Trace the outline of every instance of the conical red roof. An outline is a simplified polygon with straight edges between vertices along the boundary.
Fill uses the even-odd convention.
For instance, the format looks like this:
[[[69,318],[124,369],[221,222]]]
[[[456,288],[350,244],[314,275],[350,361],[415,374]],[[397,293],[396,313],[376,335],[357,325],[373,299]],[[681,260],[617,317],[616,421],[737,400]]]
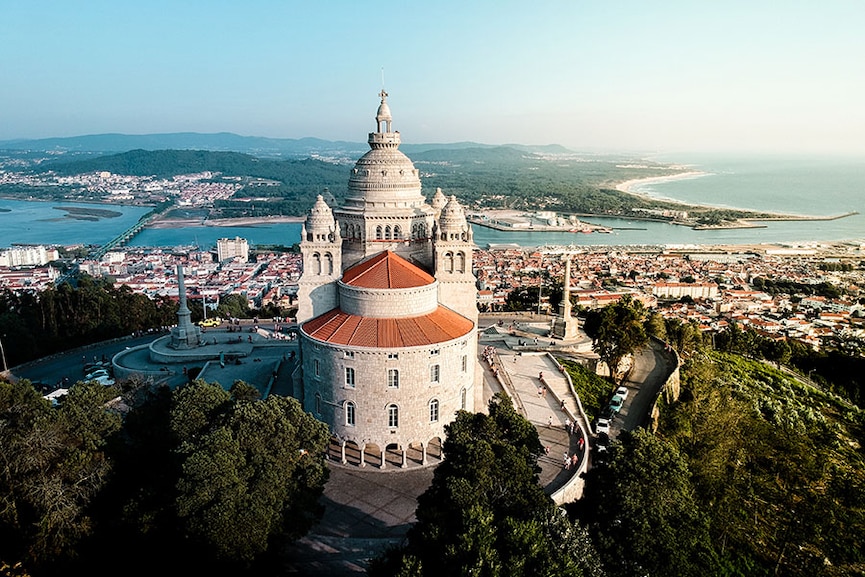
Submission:
[[[363,288],[380,289],[400,289],[427,286],[435,281],[434,277],[419,268],[393,252],[388,250],[380,253],[347,269],[343,274],[342,281],[349,285]]]

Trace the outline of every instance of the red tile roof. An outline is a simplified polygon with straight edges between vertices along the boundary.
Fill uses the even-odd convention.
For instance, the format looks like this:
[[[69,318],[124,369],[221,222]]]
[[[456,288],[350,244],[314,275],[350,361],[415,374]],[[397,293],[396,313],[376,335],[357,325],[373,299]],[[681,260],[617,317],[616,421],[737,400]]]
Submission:
[[[472,321],[442,306],[438,306],[436,310],[429,314],[415,317],[389,318],[375,318],[350,315],[337,308],[306,322],[301,326],[304,332],[314,338],[331,344],[364,347],[394,348],[420,346],[444,342],[469,334],[474,327]]]
[[[436,280],[430,275],[391,251],[384,251],[351,267],[344,272],[342,278],[343,282],[350,285],[364,288],[381,289],[396,289],[409,288],[429,285]]]

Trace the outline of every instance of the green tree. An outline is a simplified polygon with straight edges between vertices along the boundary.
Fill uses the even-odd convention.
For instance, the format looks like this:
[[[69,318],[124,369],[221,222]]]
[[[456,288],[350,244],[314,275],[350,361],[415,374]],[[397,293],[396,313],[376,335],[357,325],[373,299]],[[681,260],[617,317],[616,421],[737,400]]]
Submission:
[[[20,562],[34,572],[45,572],[62,567],[75,557],[79,544],[93,532],[93,523],[89,507],[108,479],[112,464],[105,451],[108,440],[121,427],[120,415],[107,407],[108,400],[117,395],[115,389],[92,383],[77,383],[55,408],[36,391],[27,380],[14,383],[0,382],[0,497],[0,561]]]
[[[249,318],[250,314],[249,302],[245,296],[236,294],[231,294],[222,298],[216,310],[216,314],[223,318]]]
[[[531,423],[517,414],[508,396],[499,394],[490,401],[489,415],[459,412],[455,420],[446,426],[445,459],[437,468],[431,486],[418,500],[417,522],[409,532],[406,546],[391,551],[371,563],[370,575],[475,575],[480,576],[601,575],[600,565],[585,530],[571,523],[544,493],[538,482],[537,460],[542,450],[537,431]]]
[[[170,561],[178,567],[228,567],[237,572],[249,570],[276,554],[274,547],[303,536],[323,512],[318,501],[328,476],[323,456],[330,438],[327,426],[304,412],[296,400],[274,395],[262,400],[257,399],[253,388],[239,380],[228,392],[219,385],[198,380],[168,392],[144,393],[144,404],[134,410],[143,412],[129,425],[123,445],[117,448],[120,472],[114,494],[103,507],[105,531],[117,532],[117,539],[144,541],[154,553],[150,559],[155,567]],[[143,470],[158,463],[159,471]],[[164,432],[154,432],[156,426],[164,427]]]
[[[609,574],[623,576],[644,575],[697,576],[717,574],[706,517],[702,514],[691,483],[687,463],[673,446],[642,429],[631,432],[623,432],[612,445],[609,463],[605,466],[592,468],[587,475],[585,492],[580,502],[579,515],[588,525]]]
[[[663,341],[667,341],[667,335],[665,319],[658,311],[654,310],[648,313],[646,321],[646,332],[648,336],[651,336]]]
[[[593,340],[593,349],[609,367],[611,379],[614,383],[619,381],[621,363],[624,358],[646,344],[648,339],[644,323],[646,312],[641,302],[635,300],[629,295],[625,295],[617,301],[599,310],[589,311],[584,326],[585,333]]]

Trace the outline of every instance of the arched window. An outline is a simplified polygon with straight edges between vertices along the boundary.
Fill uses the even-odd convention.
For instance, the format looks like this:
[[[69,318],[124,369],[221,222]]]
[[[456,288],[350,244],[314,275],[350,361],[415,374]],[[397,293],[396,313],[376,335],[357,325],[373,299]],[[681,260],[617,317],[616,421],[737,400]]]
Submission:
[[[382,228],[381,226],[377,226],[376,229],[376,240],[382,240]]]
[[[387,406],[388,423],[388,427],[395,428],[399,426],[399,410],[396,404],[392,404]]]
[[[347,402],[345,406],[345,424],[348,426],[355,426],[356,420],[356,406],[354,402]]]
[[[444,262],[445,260],[444,267],[446,272],[450,273],[454,273],[454,258],[453,253],[449,252],[444,255]]]
[[[386,240],[391,240],[392,236],[391,235],[391,228],[389,225],[385,227],[385,233],[384,231],[385,239]]]
[[[401,240],[402,234],[400,226],[396,225],[398,226],[394,226],[393,233],[393,239],[396,240]]]
[[[324,270],[324,274],[331,275],[333,274],[333,257],[331,253],[325,253]]]
[[[399,388],[399,369],[388,369],[388,388]]]
[[[315,253],[312,255],[313,265],[313,274],[318,275],[322,275],[322,270],[321,257],[319,253]]]
[[[437,422],[439,418],[439,401],[436,399],[432,399],[429,404],[429,416],[430,422]]]
[[[456,270],[460,273],[464,273],[466,268],[466,258],[465,253],[459,252],[456,256]]]

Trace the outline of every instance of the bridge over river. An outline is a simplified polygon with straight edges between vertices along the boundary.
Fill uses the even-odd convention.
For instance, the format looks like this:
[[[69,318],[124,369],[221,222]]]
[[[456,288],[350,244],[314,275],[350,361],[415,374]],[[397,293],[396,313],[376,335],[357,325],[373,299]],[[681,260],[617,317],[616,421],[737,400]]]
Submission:
[[[156,208],[142,217],[139,221],[107,243],[96,249],[89,254],[88,259],[99,260],[110,251],[125,245],[127,243],[151,223],[155,220],[165,215],[174,205],[170,205]],[[57,287],[65,282],[70,282],[77,276],[78,270],[77,265],[56,279],[55,284]]]

